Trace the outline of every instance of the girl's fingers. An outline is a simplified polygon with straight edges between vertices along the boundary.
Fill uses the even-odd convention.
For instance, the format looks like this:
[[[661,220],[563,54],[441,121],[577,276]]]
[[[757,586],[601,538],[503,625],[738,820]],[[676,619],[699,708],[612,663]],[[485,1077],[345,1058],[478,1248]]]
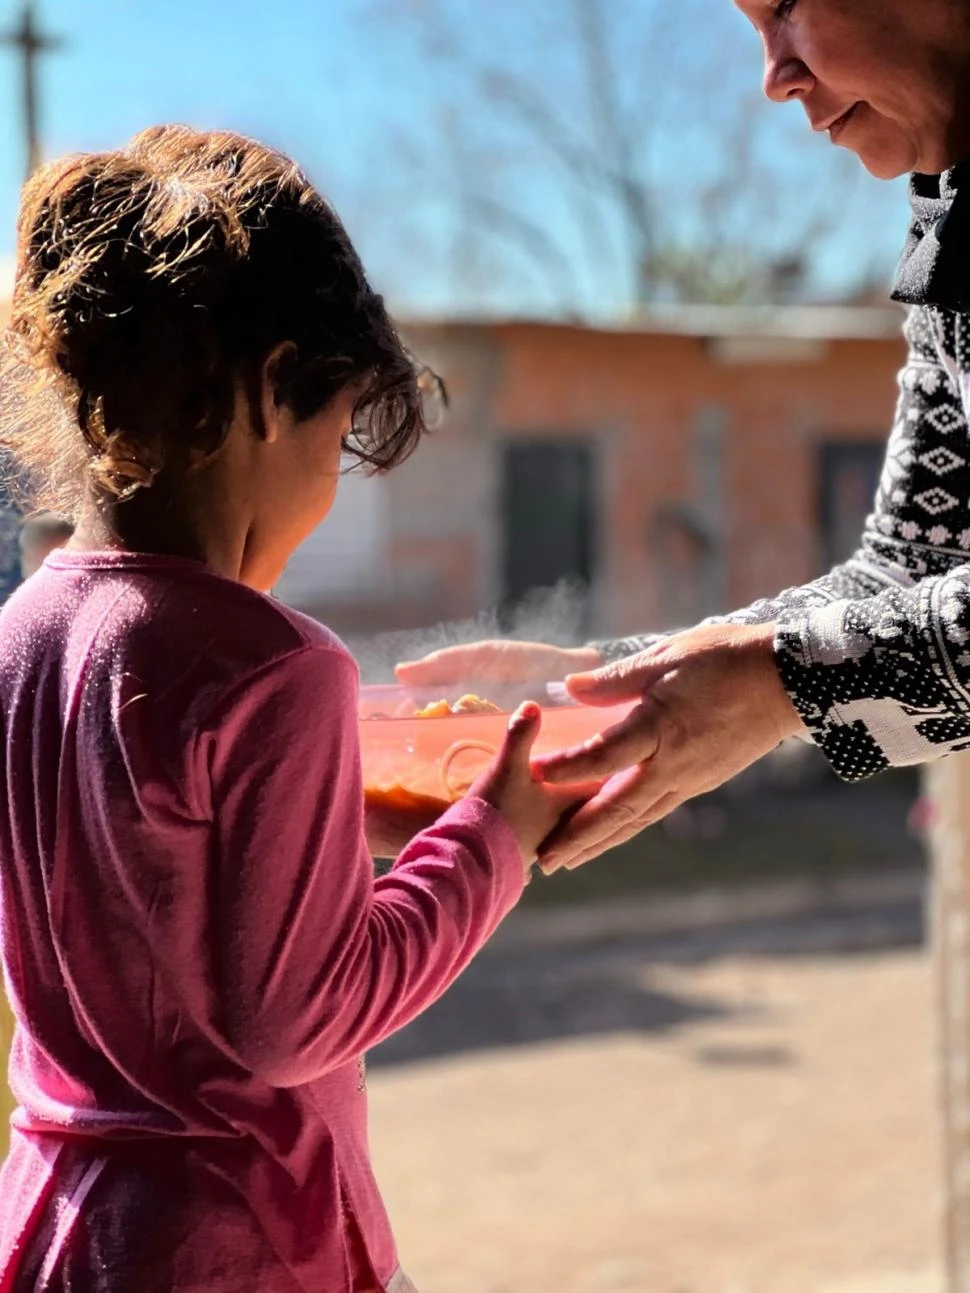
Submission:
[[[531,751],[540,728],[541,712],[538,705],[533,702],[525,702],[514,712],[509,721],[499,761],[507,767],[512,767],[519,771],[529,773]]]

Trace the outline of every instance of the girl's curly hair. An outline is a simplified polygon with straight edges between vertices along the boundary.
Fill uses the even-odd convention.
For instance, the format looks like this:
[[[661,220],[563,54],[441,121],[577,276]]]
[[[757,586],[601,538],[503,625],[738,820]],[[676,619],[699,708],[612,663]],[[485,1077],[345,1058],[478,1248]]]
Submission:
[[[278,152],[231,132],[199,132],[176,125],[149,128],[118,151],[65,157],[44,167],[26,184],[19,217],[17,268],[10,321],[3,350],[4,415],[0,419],[0,442],[37,502],[69,513],[75,511],[88,478],[100,495],[120,499],[218,449],[227,434],[240,384],[251,398],[258,392],[262,362],[279,343],[291,342],[275,372],[276,395],[300,421],[314,414],[351,383],[360,388],[347,450],[373,470],[388,469],[410,454],[425,428],[425,395],[444,392],[436,376],[416,365],[372,288],[338,216],[295,164]]]

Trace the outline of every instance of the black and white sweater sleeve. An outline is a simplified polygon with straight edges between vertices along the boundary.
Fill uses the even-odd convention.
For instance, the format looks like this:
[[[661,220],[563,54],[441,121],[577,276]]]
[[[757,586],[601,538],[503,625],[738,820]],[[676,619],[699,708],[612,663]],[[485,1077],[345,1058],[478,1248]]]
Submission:
[[[970,318],[927,307],[912,309],[905,325],[910,354],[900,377],[900,396],[875,505],[856,556],[820,579],[711,622],[776,623],[775,651],[781,677],[808,731],[842,778],[856,781],[892,766],[925,762],[970,745],[970,435],[960,390],[965,378],[960,345],[962,326],[970,333]],[[642,650],[655,636],[600,644],[609,659]]]

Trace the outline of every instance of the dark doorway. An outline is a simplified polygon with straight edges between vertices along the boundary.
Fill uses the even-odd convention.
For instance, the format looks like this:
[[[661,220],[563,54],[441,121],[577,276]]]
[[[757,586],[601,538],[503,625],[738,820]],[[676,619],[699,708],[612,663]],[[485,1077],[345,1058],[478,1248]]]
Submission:
[[[595,492],[594,457],[589,445],[574,441],[558,442],[541,441],[506,445],[503,468],[504,553],[503,558],[503,628],[514,631],[515,607],[541,596],[540,591],[565,585],[576,589],[580,605],[574,628],[578,633],[586,630],[588,618],[587,592],[594,578]]]
[[[828,569],[850,557],[858,547],[866,517],[872,511],[885,451],[885,443],[875,442],[824,443],[820,449],[820,513],[823,568]]]

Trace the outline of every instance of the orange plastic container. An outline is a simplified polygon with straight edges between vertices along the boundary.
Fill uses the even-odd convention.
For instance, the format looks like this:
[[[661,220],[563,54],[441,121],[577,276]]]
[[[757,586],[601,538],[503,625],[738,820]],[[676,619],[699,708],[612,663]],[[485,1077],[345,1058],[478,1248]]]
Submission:
[[[413,692],[397,686],[364,687],[361,692],[360,731],[365,793],[369,802],[389,802],[399,806],[431,801],[443,807],[461,797],[500,748],[510,713],[529,693],[542,707],[542,721],[534,752],[540,755],[578,744],[620,721],[634,706],[629,702],[606,708],[585,707],[569,700],[561,686],[552,683],[546,687],[523,689],[482,688],[481,693],[507,711],[500,714],[462,714],[431,718],[414,718],[414,710],[441,698],[455,701],[464,689],[443,689],[433,692]]]

